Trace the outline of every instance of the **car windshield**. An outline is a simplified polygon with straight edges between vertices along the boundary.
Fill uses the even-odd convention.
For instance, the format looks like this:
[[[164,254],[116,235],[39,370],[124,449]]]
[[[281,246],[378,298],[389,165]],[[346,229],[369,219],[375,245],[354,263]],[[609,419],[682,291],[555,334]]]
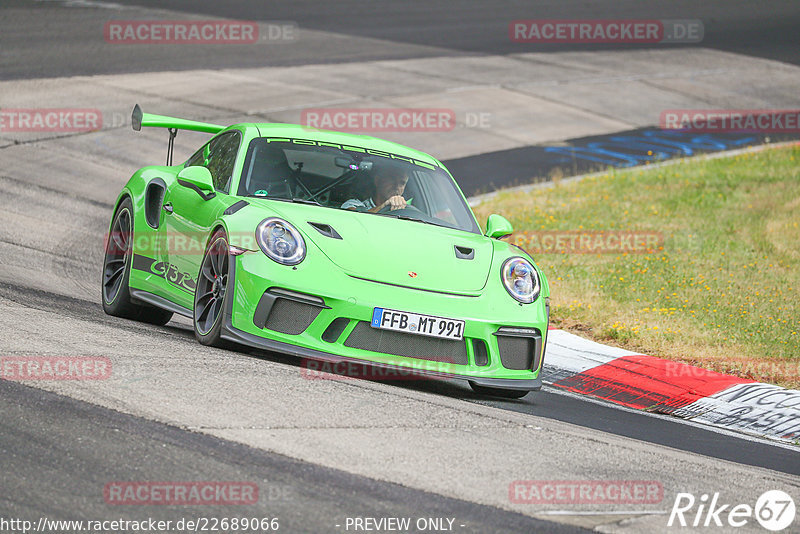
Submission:
[[[259,138],[252,141],[249,146],[238,191],[238,195],[278,200],[317,204],[321,206],[413,220],[480,234],[474,217],[450,176],[444,169],[415,159],[379,151],[318,141]]]

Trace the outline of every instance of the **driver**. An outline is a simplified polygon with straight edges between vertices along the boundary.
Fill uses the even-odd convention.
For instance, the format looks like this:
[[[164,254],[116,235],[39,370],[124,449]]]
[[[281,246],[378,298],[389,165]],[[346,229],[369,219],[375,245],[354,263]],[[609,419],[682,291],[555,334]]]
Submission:
[[[394,165],[378,167],[373,174],[373,181],[375,188],[375,192],[372,197],[362,201],[355,198],[347,200],[341,207],[347,209],[376,213],[388,206],[391,211],[405,208],[407,204],[403,196],[404,189],[408,181],[408,176],[405,170],[400,167]]]

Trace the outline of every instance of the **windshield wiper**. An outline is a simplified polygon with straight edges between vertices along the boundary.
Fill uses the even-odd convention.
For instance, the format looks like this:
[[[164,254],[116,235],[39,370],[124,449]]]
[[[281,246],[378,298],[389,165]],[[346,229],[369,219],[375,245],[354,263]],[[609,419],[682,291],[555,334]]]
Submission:
[[[291,202],[296,203],[311,205],[321,206],[322,205],[318,202],[313,200],[297,198],[296,197],[292,199],[291,198]]]
[[[374,213],[377,215],[389,217],[404,220],[413,221],[436,226],[442,226],[433,222],[418,218],[413,217],[406,215],[395,215],[390,212],[388,213]]]
[[[292,199],[280,197],[272,197],[249,195],[251,196],[255,196],[255,198],[261,198],[269,200],[274,200],[278,201],[296,203],[305,204],[309,205],[322,206],[319,202],[311,200],[298,198],[292,198]]]

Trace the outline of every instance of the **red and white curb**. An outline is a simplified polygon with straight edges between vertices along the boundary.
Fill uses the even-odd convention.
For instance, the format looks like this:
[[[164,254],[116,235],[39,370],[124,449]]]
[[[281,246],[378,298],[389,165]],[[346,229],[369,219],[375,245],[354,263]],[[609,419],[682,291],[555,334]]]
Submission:
[[[572,392],[599,398],[620,405],[649,412],[665,414],[729,430],[796,444],[800,443],[800,391],[780,387],[707,370],[682,363],[639,354],[594,342],[559,329],[548,331],[547,347],[542,378],[546,384]]]

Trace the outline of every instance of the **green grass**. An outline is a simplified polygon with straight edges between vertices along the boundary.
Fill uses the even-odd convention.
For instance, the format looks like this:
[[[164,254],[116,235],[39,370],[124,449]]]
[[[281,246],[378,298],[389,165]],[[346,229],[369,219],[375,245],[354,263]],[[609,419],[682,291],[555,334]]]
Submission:
[[[689,160],[655,169],[620,171],[524,193],[502,193],[474,210],[483,223],[491,212],[503,214],[514,224],[516,241],[525,244],[533,233],[553,231],[655,231],[663,234],[663,245],[647,253],[619,254],[534,253],[534,258],[546,272],[552,288],[552,324],[639,352],[791,387],[800,387],[800,158],[800,147],[794,146],[717,159]]]

